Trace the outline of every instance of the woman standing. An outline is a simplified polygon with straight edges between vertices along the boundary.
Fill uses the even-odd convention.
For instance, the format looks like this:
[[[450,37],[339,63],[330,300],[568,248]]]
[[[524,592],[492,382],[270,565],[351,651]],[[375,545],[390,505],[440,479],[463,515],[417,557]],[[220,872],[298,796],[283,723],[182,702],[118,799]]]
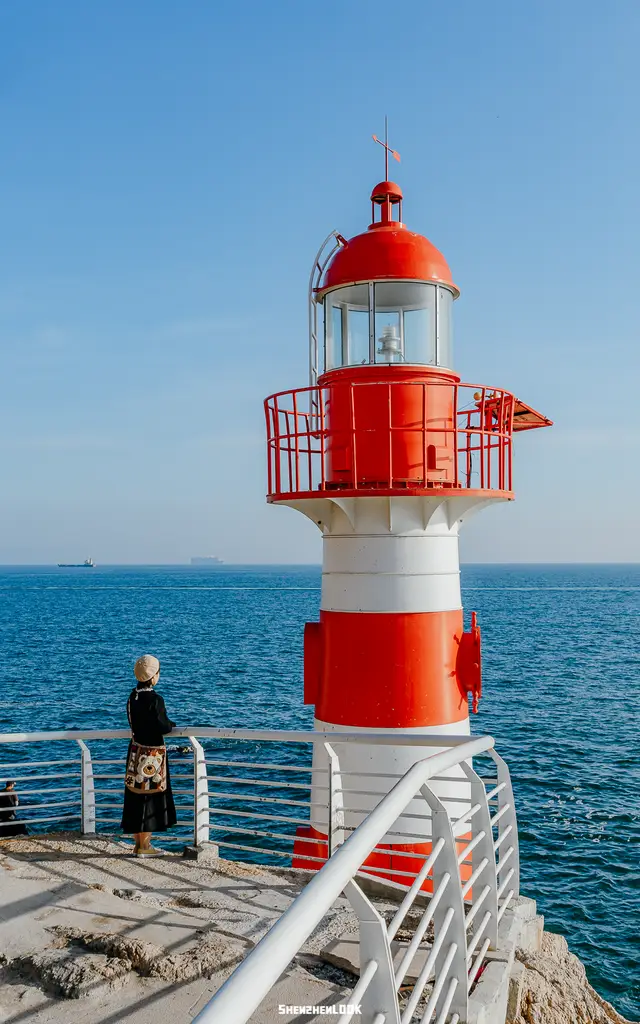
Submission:
[[[19,799],[15,789],[15,781],[7,781],[3,790],[0,794],[0,839],[10,836],[12,837],[27,834],[27,829],[25,825],[16,821],[16,809],[19,805]]]
[[[134,854],[141,857],[155,856],[164,852],[151,847],[152,832],[166,830],[176,824],[177,818],[172,793],[164,738],[176,725],[168,719],[163,698],[155,690],[160,674],[160,663],[153,655],[144,655],[135,662],[134,671],[137,682],[128,699],[127,712],[132,735],[127,757],[122,832],[134,834],[135,844]]]

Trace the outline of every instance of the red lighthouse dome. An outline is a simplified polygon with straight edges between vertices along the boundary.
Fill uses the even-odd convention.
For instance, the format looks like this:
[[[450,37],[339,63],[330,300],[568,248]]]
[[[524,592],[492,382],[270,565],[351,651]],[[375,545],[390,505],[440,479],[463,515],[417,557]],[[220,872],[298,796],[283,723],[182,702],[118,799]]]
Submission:
[[[401,219],[403,195],[399,185],[385,180],[374,187],[371,194],[372,210],[372,222],[366,232],[357,235],[348,241],[344,241],[329,264],[316,294],[319,299],[329,290],[347,285],[375,280],[407,280],[438,283],[452,290],[454,297],[458,297],[459,291],[452,280],[450,269],[443,255],[427,238],[408,229]]]

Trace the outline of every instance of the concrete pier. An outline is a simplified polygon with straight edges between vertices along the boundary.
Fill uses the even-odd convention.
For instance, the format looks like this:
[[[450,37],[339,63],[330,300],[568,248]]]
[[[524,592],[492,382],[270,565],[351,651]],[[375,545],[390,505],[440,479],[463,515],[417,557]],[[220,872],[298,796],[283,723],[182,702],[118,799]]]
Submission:
[[[151,861],[133,858],[131,844],[107,837],[91,838],[62,834],[0,841],[0,1023],[8,1024],[100,1024],[182,1022],[192,1019],[297,895],[307,880],[307,872],[275,869],[222,860],[213,855],[190,859],[174,853]],[[489,962],[472,995],[470,1024],[565,1024],[587,1019],[595,1024],[624,1024],[624,1020],[588,986],[581,963],[569,954],[563,939],[545,934],[533,901],[522,899],[503,918],[502,953],[488,956]],[[343,1001],[358,979],[358,923],[346,900],[339,899],[252,1019],[252,1024],[305,1024],[330,1019],[298,1012],[280,1013],[278,1007],[330,1006]],[[398,903],[385,886],[377,885],[376,906],[383,915],[392,915]]]

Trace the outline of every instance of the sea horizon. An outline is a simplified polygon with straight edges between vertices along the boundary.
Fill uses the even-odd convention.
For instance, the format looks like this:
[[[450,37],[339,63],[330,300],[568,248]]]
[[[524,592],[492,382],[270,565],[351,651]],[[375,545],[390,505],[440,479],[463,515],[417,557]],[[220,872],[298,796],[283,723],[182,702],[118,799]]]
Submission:
[[[218,571],[222,569],[265,568],[322,568],[322,562],[228,562],[221,560],[219,564],[205,565],[195,565],[190,562],[117,562],[99,561],[94,563],[92,568],[153,568],[158,569],[171,568],[192,569],[198,571]],[[465,560],[461,559],[460,566],[541,567],[618,566],[640,566],[640,560],[624,561],[583,560],[579,561],[502,561],[498,560],[488,561]],[[72,564],[64,564],[52,562],[0,562],[0,569],[25,568],[86,568],[82,563]]]

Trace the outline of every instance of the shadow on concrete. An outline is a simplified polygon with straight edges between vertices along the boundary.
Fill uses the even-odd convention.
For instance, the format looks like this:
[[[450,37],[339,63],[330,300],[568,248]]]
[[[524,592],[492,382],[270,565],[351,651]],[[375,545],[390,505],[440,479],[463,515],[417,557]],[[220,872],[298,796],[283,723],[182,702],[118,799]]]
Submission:
[[[216,871],[215,863],[204,865],[167,855],[180,870],[173,873],[157,861],[148,862],[131,859],[126,852],[91,849],[93,839],[64,837],[86,847],[75,853],[51,849],[50,842],[29,836],[30,850],[10,850],[9,843],[0,845],[0,850],[10,862],[34,867],[59,884],[0,907],[0,919],[4,921],[48,907],[60,907],[61,900],[81,894],[92,888],[126,901],[125,891],[140,893],[143,897],[140,901],[150,911],[149,916],[134,920],[130,916],[94,908],[70,907],[69,913],[93,918],[92,933],[99,934],[94,922],[102,918],[127,925],[113,933],[123,938],[135,938],[136,930],[154,925],[167,928],[167,935],[174,940],[162,945],[163,955],[169,956],[185,944],[185,935],[171,935],[171,928],[181,928],[188,934],[189,925],[165,920],[168,914],[192,917],[194,936],[218,935],[230,938],[245,946],[247,953],[255,944],[253,936],[268,929],[288,902],[300,891],[288,880],[271,884],[258,874],[247,878]],[[158,985],[159,989],[113,1012],[111,1007],[93,1003],[90,984],[81,998],[88,1020],[97,1024],[116,1024],[120,1021],[138,1020],[140,1013],[194,983],[194,978],[176,983],[163,982],[161,978],[150,978],[132,967],[130,976],[140,983]],[[197,905],[180,905],[180,895],[187,897],[190,892],[216,893],[229,901],[229,911],[256,916],[255,924],[249,924],[243,934],[218,927],[214,918],[221,908]],[[61,1020],[65,1019],[65,1005],[71,1022],[80,1008],[77,1000],[49,998],[45,988],[36,987],[45,1001],[5,1018],[6,1024],[37,1019],[48,1020],[54,1008]],[[121,895],[100,882],[81,881],[65,870],[65,862],[95,865],[97,875],[115,881],[123,891]],[[235,968],[236,964],[218,973],[202,976],[202,991],[193,1006],[210,997]],[[144,897],[147,892],[171,897],[173,905],[154,908]],[[69,941],[69,956],[92,953],[83,943]],[[136,879],[118,869],[117,862],[125,858],[128,866],[135,863]],[[210,881],[190,876],[191,870],[212,872]],[[36,986],[34,982],[16,972],[14,983]],[[101,990],[109,983],[101,978],[94,987]],[[127,992],[127,980],[112,993]],[[304,1024],[314,1018],[305,1016],[297,1019],[297,1024]],[[270,904],[266,893],[269,889],[277,899]],[[39,879],[26,878],[31,884]],[[203,919],[208,913],[212,920]]]

